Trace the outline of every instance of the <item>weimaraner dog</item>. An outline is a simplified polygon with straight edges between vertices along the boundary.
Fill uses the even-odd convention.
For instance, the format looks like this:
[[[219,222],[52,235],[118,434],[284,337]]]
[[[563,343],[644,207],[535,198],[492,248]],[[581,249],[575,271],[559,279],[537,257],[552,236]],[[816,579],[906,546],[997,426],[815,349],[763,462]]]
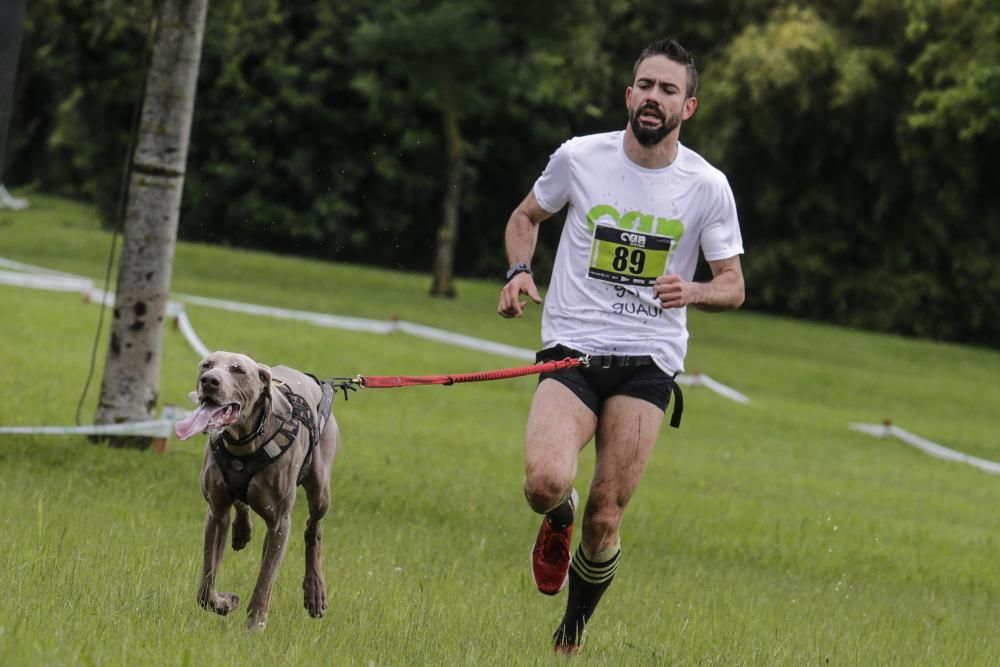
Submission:
[[[331,411],[334,388],[310,375],[284,366],[269,368],[242,354],[215,351],[199,363],[196,391],[189,395],[199,405],[193,414],[174,425],[178,438],[185,439],[203,431],[209,435],[201,477],[201,488],[208,505],[204,531],[204,560],[198,595],[200,606],[225,616],[240,603],[237,594],[216,591],[216,580],[231,522],[231,508],[235,508],[232,536],[232,547],[239,551],[251,540],[250,506],[267,524],[260,572],[248,608],[247,629],[265,628],[272,587],[287,546],[291,525],[291,515],[299,483],[305,488],[310,512],[305,531],[304,605],[312,617],[322,617],[327,607],[326,587],[321,562],[322,529],[320,524],[330,505],[330,472],[339,444],[339,430]]]

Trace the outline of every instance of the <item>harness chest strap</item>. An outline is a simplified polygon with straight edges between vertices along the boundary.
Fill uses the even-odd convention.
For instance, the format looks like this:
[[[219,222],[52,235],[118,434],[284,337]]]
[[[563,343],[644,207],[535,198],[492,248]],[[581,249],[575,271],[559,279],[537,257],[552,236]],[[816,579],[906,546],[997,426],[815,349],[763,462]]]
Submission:
[[[225,435],[210,441],[210,448],[221,470],[227,487],[232,495],[243,502],[247,502],[247,488],[253,476],[258,472],[282,456],[295,441],[301,423],[309,430],[309,442],[307,452],[296,483],[301,484],[311,465],[312,452],[332,410],[333,387],[326,383],[320,382],[323,394],[317,410],[318,426],[314,421],[312,411],[303,397],[295,393],[284,384],[276,385],[292,406],[291,418],[282,422],[264,446],[245,456],[236,455],[227,449],[224,443]],[[278,438],[284,442],[279,445]]]

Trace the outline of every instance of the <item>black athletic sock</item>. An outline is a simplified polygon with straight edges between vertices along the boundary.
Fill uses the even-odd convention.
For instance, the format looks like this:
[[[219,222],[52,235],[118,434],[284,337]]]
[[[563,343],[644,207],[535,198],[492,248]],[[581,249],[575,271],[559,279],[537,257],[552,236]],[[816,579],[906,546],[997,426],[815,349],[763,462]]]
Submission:
[[[561,503],[551,510],[545,515],[553,528],[561,530],[573,523],[574,517],[574,509],[572,505],[572,489]]]
[[[580,645],[585,625],[592,616],[600,599],[611,583],[619,564],[621,553],[620,547],[614,547],[612,555],[606,556],[610,549],[595,556],[604,560],[591,559],[585,556],[582,544],[575,553],[570,567],[568,600],[565,614],[553,637],[553,643]]]

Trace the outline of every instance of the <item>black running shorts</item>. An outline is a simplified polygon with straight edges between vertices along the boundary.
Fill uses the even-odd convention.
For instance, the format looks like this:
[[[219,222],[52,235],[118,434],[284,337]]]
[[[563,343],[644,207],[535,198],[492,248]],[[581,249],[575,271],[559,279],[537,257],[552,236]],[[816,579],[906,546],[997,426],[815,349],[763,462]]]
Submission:
[[[585,368],[581,366],[541,374],[538,380],[553,379],[570,389],[595,415],[599,416],[601,407],[607,398],[617,395],[631,396],[654,404],[661,410],[666,411],[672,391],[676,386],[672,377],[653,363],[644,365],[621,367],[597,368]],[[542,350],[536,354],[537,362],[560,360],[570,356],[583,356],[562,346]]]

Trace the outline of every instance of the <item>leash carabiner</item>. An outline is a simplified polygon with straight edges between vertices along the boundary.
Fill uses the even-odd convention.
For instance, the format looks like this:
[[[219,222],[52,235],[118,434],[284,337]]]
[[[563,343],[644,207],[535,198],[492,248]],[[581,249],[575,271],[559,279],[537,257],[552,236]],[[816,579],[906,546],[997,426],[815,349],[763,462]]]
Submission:
[[[332,377],[324,380],[337,390],[338,389],[343,391],[345,403],[348,399],[349,391],[357,391],[359,386],[364,386],[363,377],[359,375],[353,378],[345,377]]]

